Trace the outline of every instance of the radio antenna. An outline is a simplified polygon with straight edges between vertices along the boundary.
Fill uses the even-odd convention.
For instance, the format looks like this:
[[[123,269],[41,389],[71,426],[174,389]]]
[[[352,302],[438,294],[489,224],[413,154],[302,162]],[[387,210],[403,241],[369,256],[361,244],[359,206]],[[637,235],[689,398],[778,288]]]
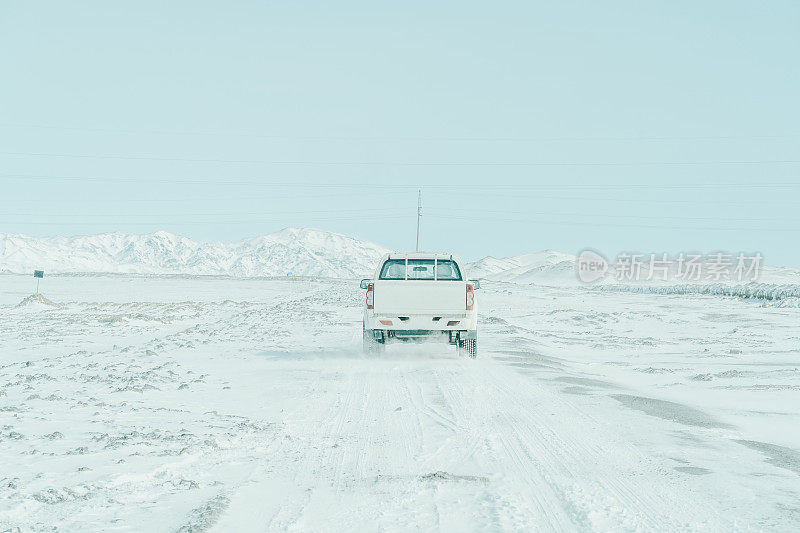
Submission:
[[[421,192],[421,188],[418,191],[418,202],[417,225],[416,248],[417,253],[419,251],[419,246],[420,224],[420,220],[422,213]]]

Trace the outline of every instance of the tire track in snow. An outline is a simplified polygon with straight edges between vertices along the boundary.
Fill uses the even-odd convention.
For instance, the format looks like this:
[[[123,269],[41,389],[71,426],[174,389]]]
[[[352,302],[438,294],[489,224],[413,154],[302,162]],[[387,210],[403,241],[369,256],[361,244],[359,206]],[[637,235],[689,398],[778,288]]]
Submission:
[[[694,506],[690,495],[683,494],[684,489],[671,486],[665,476],[658,477],[661,483],[659,493],[635,480],[642,470],[658,475],[658,466],[628,443],[621,441],[612,433],[613,429],[587,416],[561,397],[538,387],[533,379],[491,362],[479,376],[471,375],[474,384],[485,383],[490,400],[483,404],[503,406],[496,414],[495,429],[502,447],[520,470],[526,472],[526,464],[538,470],[539,476],[527,479],[535,484],[543,480],[562,507],[569,512],[567,519],[582,528],[654,529],[670,524],[678,528],[706,526],[708,517]],[[652,477],[644,476],[648,483],[652,483]],[[546,412],[554,412],[554,416],[546,416]]]

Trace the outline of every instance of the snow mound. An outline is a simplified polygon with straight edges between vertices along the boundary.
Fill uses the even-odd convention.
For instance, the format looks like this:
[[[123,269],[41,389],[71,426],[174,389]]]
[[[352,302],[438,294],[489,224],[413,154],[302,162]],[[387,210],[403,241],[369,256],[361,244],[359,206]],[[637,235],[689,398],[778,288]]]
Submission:
[[[62,307],[61,305],[52,301],[45,297],[41,294],[34,294],[23,299],[20,303],[15,306],[15,308],[42,308],[40,307],[58,308]]]
[[[595,288],[598,290],[616,292],[632,292],[671,295],[683,295],[692,294],[726,296],[738,297],[745,299],[759,299],[769,301],[795,301],[800,298],[800,285],[784,285],[765,283],[754,283],[736,284],[710,283],[700,284],[687,284],[660,286],[646,285],[642,286],[632,285],[602,285]]]
[[[48,273],[118,273],[151,274],[225,275],[246,277],[263,276],[304,276],[342,278],[355,278],[372,272],[379,258],[390,250],[376,244],[336,233],[306,228],[288,228],[272,234],[231,243],[201,243],[164,231],[142,235],[111,233],[86,236],[39,238],[22,235],[0,234],[0,271],[27,273],[35,269],[43,269]]]
[[[783,308],[800,308],[800,297],[790,297],[774,302],[764,302],[764,306],[770,306],[771,303],[773,307]]]

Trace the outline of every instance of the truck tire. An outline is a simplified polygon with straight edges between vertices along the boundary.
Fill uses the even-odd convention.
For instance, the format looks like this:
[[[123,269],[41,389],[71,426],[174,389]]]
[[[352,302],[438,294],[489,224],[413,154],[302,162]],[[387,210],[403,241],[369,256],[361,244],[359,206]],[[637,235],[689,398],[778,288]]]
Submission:
[[[363,332],[363,352],[368,355],[374,355],[382,353],[384,350],[385,346],[382,340],[378,340],[374,338],[371,331],[364,329]]]
[[[471,358],[476,358],[477,354],[477,339],[466,339],[458,341],[459,353],[467,355]]]

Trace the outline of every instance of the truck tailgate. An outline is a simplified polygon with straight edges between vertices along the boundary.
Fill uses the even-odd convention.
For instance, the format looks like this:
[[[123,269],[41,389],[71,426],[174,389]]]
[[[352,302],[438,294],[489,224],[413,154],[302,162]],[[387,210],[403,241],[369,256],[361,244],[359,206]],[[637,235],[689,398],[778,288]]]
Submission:
[[[402,315],[423,314],[462,314],[466,312],[466,281],[400,280],[377,280],[374,286],[374,309],[376,314]]]

